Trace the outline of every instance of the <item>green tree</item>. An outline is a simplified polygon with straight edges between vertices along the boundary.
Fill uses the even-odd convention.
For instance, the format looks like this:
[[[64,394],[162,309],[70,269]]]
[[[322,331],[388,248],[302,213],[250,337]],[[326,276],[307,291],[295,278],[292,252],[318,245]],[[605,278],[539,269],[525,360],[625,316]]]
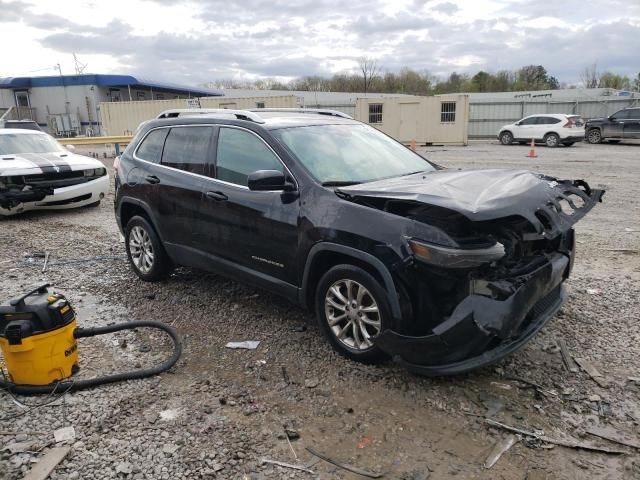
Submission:
[[[605,72],[600,76],[599,83],[599,87],[603,88],[624,89],[629,89],[631,85],[628,77],[616,74],[609,72]]]

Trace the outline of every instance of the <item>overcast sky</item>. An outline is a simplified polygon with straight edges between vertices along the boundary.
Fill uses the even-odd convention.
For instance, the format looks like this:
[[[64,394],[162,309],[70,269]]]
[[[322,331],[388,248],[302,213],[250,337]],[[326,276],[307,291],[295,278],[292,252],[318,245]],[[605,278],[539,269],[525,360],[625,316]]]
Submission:
[[[454,71],[475,73],[480,69],[491,71],[516,68],[528,64],[542,64],[561,81],[578,82],[580,70],[596,62],[599,69],[634,76],[640,72],[640,0],[267,0],[197,0],[191,1],[169,0],[0,0],[0,77],[56,74],[53,65],[59,62],[65,75],[74,73],[73,52],[87,65],[86,73],[129,73],[160,80],[196,84],[223,78],[246,79],[269,77],[289,78],[307,75],[326,75],[356,69],[358,57],[367,56],[375,58],[384,70],[394,71],[406,66],[443,77]]]

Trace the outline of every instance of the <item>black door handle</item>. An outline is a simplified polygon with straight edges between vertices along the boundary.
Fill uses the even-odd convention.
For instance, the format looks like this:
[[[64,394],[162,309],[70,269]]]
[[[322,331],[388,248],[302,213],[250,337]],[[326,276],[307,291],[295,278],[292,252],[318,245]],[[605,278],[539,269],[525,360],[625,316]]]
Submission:
[[[224,201],[228,200],[228,196],[223,193],[218,191],[214,192],[212,191],[208,191],[207,193],[206,191],[206,196],[211,199],[218,201]]]
[[[150,183],[151,184],[156,184],[160,183],[160,179],[156,176],[154,175],[150,175],[145,177],[146,182]]]

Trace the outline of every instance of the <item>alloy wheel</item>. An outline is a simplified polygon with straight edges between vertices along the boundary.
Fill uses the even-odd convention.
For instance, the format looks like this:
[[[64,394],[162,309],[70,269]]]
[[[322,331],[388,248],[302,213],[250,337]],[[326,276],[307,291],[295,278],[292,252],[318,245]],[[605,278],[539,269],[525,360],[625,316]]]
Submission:
[[[146,274],[150,272],[153,267],[154,257],[153,245],[150,237],[147,231],[140,226],[135,225],[130,231],[128,244],[131,258],[135,266],[141,273]]]
[[[594,144],[600,143],[602,140],[602,136],[600,130],[596,129],[593,129],[588,132],[588,136],[587,138],[589,143]]]
[[[326,320],[335,337],[344,345],[354,350],[363,351],[373,347],[372,339],[380,333],[382,323],[380,311],[377,302],[370,292],[361,284],[353,280],[343,279],[335,282],[327,291],[325,298],[325,310]]]

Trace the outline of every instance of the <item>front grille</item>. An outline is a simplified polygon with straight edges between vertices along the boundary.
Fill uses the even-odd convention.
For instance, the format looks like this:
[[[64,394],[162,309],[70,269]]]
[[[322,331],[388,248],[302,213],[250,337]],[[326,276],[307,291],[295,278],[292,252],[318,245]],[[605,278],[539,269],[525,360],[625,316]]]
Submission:
[[[90,199],[92,194],[88,193],[83,195],[64,200],[45,202],[38,205],[47,206],[58,206],[70,204],[79,202]]]
[[[72,171],[50,172],[37,174],[27,175],[23,176],[26,183],[51,181],[67,179],[80,178],[84,178],[84,173],[81,169],[76,171]]]

